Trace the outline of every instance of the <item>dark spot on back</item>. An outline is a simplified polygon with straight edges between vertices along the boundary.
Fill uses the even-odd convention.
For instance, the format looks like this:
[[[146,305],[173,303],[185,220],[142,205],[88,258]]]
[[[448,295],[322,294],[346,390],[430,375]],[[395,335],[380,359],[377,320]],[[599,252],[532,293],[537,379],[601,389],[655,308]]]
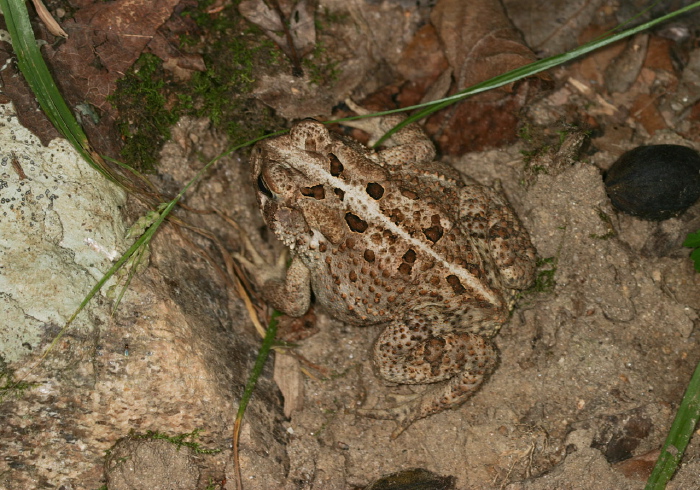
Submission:
[[[325,198],[325,191],[323,185],[320,184],[312,187],[304,187],[300,190],[303,195],[309,197],[313,197],[314,199],[321,200]]]
[[[413,249],[409,249],[403,256],[403,261],[412,264],[415,262],[416,258],[416,253]]]
[[[412,264],[406,263],[408,262],[403,262],[398,268],[399,272],[406,275],[410,275],[412,271]]]
[[[366,188],[366,192],[374,199],[377,200],[381,199],[384,193],[384,188],[380,184],[374,183],[369,183]]]
[[[368,224],[357,216],[351,213],[346,213],[345,219],[350,229],[355,232],[361,233],[365,232],[368,227]]]
[[[342,202],[344,199],[344,191],[340,189],[336,188],[335,187],[334,192],[339,198]]]
[[[437,215],[432,215],[431,220],[432,226],[423,230],[424,233],[427,238],[434,243],[438,242],[442,237],[444,232],[442,226],[438,223],[440,223],[440,217]]]
[[[333,153],[329,154],[330,162],[330,172],[332,176],[338,177],[342,172],[344,168],[340,161]]]
[[[363,256],[366,261],[371,263],[375,261],[375,254],[373,250],[367,249],[366,249]]]
[[[463,294],[466,290],[462,284],[457,276],[453,275],[446,276],[446,280],[453,290],[454,294]]]

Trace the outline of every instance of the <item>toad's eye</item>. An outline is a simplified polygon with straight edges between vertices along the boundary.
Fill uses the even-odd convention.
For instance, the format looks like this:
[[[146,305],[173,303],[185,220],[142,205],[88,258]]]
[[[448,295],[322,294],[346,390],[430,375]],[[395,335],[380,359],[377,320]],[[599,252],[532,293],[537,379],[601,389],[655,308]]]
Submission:
[[[268,197],[272,199],[273,195],[265,181],[262,175],[263,174],[259,174],[257,180],[257,184],[259,191],[266,195]]]

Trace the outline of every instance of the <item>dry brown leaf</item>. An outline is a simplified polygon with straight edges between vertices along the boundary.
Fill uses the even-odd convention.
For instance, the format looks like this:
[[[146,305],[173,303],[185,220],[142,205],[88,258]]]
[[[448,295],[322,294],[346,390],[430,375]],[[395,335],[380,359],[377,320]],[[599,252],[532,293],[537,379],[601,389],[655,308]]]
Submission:
[[[404,49],[400,60],[396,67],[397,70],[406,80],[415,81],[425,78],[437,79],[448,67],[447,61],[444,54],[434,26],[427,23],[417,31],[409,43]]]
[[[621,92],[626,92],[633,84],[637,78],[643,66],[646,56],[649,37],[649,33],[641,33],[636,36],[627,42],[625,49],[607,66],[604,73],[605,79],[605,83],[608,93]]]
[[[207,68],[202,55],[198,53],[187,53],[179,49],[177,39],[172,39],[177,36],[182,35],[188,32],[187,26],[181,26],[182,22],[179,17],[173,16],[167,22],[154,36],[148,46],[149,51],[163,60],[163,68],[172,73],[176,80],[189,80],[195,72],[204,72]]]
[[[660,450],[656,449],[635,457],[634,457],[613,465],[613,469],[623,474],[627,478],[632,480],[645,481],[649,478],[660,453]]]
[[[519,34],[505,14],[500,3],[492,0],[482,0],[471,2],[460,0],[439,0],[431,14],[431,22],[435,27],[451,70],[453,83],[449,92],[454,93],[460,90],[534,61],[536,57],[523,42]],[[515,137],[518,111],[531,97],[533,90],[539,91],[541,84],[531,79],[477,96],[444,111],[430,119],[425,128],[434,136],[443,153],[459,154],[505,143]],[[542,79],[548,80],[545,74]]]
[[[296,68],[300,69],[299,61],[314,49],[316,38],[314,15],[316,4],[316,0],[301,0],[293,5],[281,5],[276,0],[272,2],[273,7],[268,6],[263,0],[244,0],[239,5],[239,12],[250,22],[261,28],[266,35],[277,44],[280,48],[290,59]]]
[[[58,23],[52,16],[47,9],[41,0],[32,0],[36,11],[39,17],[53,35],[62,37],[67,38],[68,34],[64,31]]]
[[[638,123],[642,125],[649,135],[654,135],[658,130],[667,129],[666,123],[657,106],[659,98],[649,94],[641,93],[634,101],[630,109],[630,114]]]
[[[111,106],[106,99],[114,90],[117,80],[123,76],[155,36],[157,30],[171,15],[179,0],[166,0],[155,2],[148,0],[118,0],[110,2],[84,0],[72,18],[63,22],[63,27],[70,37],[63,43],[48,43],[41,48],[54,73],[59,74],[55,79],[70,106],[88,102],[99,109],[101,117],[100,125],[85,124],[84,128],[91,142],[100,153],[116,156],[120,150],[112,122]]]
[[[446,94],[451,84],[451,72],[433,25],[426,24],[417,31],[410,42],[404,49],[396,68],[399,73],[407,82],[401,88],[401,92],[396,98],[401,106],[408,106],[427,101],[437,100]],[[389,106],[392,99],[387,99],[387,108]]]
[[[431,14],[431,22],[435,27],[442,44],[447,59],[454,72],[454,76],[457,87],[462,89],[536,60],[534,54],[523,43],[522,38],[506,16],[499,2],[491,0],[481,0],[477,2],[465,2],[461,0],[439,0]],[[500,90],[511,91],[511,87]]]

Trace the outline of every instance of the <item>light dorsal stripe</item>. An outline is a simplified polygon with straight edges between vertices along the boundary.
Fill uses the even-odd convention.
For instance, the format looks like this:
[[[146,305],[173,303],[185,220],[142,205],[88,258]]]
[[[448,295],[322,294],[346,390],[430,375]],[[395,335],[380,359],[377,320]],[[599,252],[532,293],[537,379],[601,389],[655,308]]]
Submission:
[[[489,302],[495,305],[501,305],[501,299],[490,289],[485,287],[482,281],[475,277],[464,268],[449,263],[432,248],[422,241],[412,236],[389,219],[380,209],[379,202],[369,198],[364,189],[350,185],[343,180],[328,173],[311,163],[307,168],[311,178],[320,182],[327,182],[333,187],[344,191],[344,200],[352,208],[364,210],[359,215],[366,221],[389,231],[400,237],[413,248],[430,257],[458,277],[464,286],[481,295]],[[400,199],[408,199],[400,195]]]

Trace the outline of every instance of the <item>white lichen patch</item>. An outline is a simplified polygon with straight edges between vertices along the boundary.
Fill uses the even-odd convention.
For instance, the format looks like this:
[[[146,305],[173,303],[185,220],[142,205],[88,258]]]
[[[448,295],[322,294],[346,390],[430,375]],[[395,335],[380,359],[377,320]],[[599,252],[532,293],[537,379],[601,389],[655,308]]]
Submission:
[[[64,139],[55,139],[45,148],[30,131],[20,125],[12,104],[2,104],[0,108],[0,357],[7,362],[15,361],[33,350],[42,341],[48,328],[62,326],[94,285],[111,265],[115,256],[125,249],[123,245],[124,229],[120,209],[125,201],[125,193],[90,167]],[[78,317],[76,327],[90,327],[89,313]]]

